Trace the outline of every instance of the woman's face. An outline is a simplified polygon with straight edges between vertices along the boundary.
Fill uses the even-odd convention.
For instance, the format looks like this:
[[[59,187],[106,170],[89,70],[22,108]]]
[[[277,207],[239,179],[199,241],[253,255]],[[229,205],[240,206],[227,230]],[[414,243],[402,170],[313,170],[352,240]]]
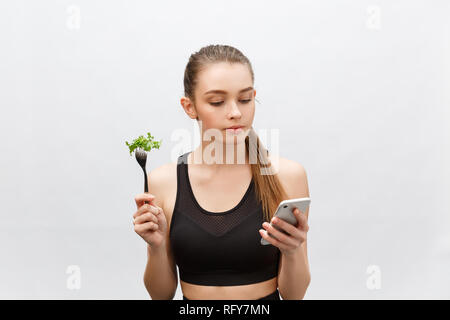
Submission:
[[[181,99],[186,111],[190,110],[189,116],[194,119],[197,117],[201,121],[202,135],[203,139],[208,136],[208,132],[204,134],[207,129],[217,129],[220,136],[213,138],[221,140],[216,142],[232,144],[237,143],[242,143],[252,126],[254,116],[255,108],[254,98],[256,94],[256,90],[254,90],[250,71],[247,65],[239,63],[234,63],[222,62],[209,65],[198,74],[198,81],[195,90],[195,104],[194,108],[186,109],[187,104],[192,104],[191,100]],[[226,129],[232,126],[243,126],[242,131],[236,132]]]

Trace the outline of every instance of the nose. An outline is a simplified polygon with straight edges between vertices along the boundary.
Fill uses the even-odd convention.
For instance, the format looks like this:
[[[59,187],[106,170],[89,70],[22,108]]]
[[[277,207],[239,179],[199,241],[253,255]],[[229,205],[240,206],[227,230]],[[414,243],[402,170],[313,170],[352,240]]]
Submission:
[[[228,116],[230,118],[239,118],[241,117],[241,113],[236,103],[232,102],[231,101],[230,111],[229,109]]]

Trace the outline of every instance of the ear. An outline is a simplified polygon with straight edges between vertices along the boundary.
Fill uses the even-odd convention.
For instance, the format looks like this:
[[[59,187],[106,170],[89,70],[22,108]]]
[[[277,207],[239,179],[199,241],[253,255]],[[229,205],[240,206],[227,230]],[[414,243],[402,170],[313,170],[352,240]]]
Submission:
[[[186,97],[182,97],[180,101],[181,104],[184,110],[188,116],[192,119],[198,119],[197,111],[196,110],[194,104],[190,99]]]

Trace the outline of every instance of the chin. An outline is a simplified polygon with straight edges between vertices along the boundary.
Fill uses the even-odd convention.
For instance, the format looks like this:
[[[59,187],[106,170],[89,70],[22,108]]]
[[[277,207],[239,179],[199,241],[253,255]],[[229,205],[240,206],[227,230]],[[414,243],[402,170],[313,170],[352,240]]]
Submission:
[[[243,134],[242,136],[228,137],[223,137],[223,141],[222,139],[223,144],[228,145],[236,145],[240,144],[245,143],[245,138],[246,138]]]

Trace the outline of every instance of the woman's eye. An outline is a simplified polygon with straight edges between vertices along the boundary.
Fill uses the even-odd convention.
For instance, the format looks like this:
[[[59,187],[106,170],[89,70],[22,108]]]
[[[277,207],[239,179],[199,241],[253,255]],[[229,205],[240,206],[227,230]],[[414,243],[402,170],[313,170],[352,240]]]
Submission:
[[[223,102],[224,101],[220,101],[218,102],[210,102],[211,105],[216,106],[220,106]],[[245,100],[238,100],[242,103],[246,103],[245,104],[249,103],[252,99],[247,99]]]

